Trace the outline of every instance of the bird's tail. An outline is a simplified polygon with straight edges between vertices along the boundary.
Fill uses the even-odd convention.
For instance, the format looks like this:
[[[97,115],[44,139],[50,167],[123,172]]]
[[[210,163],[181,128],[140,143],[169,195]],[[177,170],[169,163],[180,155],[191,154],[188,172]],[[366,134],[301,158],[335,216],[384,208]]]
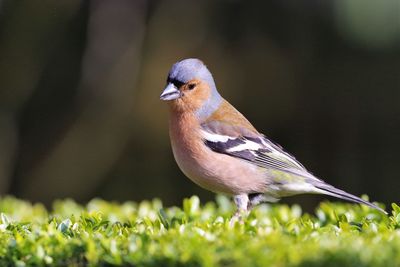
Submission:
[[[313,181],[313,186],[322,191],[321,193],[332,196],[338,198],[353,202],[366,205],[372,208],[376,209],[385,214],[389,214],[386,211],[374,204],[360,198],[344,191],[336,188],[322,181],[318,180],[318,182]]]

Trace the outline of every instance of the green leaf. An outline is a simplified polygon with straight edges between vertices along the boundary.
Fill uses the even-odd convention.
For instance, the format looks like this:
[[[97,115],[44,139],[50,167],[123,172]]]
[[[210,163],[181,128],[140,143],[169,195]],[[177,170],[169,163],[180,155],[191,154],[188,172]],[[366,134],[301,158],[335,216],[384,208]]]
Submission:
[[[379,267],[400,266],[400,207],[393,203],[393,216],[387,217],[352,204],[324,202],[317,208],[315,215],[303,213],[299,205],[273,204],[261,205],[253,209],[249,215],[243,214],[232,227],[230,219],[234,211],[234,205],[229,198],[217,195],[217,204],[210,202],[200,206],[200,199],[194,196],[183,201],[182,207],[164,207],[159,199],[150,201],[118,203],[96,199],[91,201],[84,207],[70,200],[57,201],[53,206],[53,211],[49,212],[40,203],[35,205],[10,197],[0,199],[0,208],[4,213],[0,214],[0,266],[293,266],[375,266]]]
[[[66,233],[71,225],[71,220],[69,219],[67,219],[63,221],[58,225],[57,229],[61,232],[64,233]]]

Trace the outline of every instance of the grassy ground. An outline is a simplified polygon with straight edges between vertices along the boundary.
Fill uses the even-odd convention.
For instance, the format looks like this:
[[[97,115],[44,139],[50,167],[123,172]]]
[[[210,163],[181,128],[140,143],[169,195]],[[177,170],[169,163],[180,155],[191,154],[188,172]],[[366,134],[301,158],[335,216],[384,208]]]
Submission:
[[[52,211],[48,211],[40,204],[32,204],[10,197],[0,198],[0,266],[112,266],[116,265],[129,266],[386,266],[400,266],[400,208],[393,203],[391,216],[387,216],[363,206],[347,204],[322,203],[313,215],[303,214],[299,206],[290,206],[277,204],[260,206],[253,211],[243,224],[237,223],[231,228],[229,220],[234,208],[227,198],[219,196],[216,202],[202,205],[196,196],[183,201],[183,208],[175,207],[164,208],[159,200],[136,203],[129,202],[120,204],[94,200],[83,207],[70,200],[58,201],[54,203]]]

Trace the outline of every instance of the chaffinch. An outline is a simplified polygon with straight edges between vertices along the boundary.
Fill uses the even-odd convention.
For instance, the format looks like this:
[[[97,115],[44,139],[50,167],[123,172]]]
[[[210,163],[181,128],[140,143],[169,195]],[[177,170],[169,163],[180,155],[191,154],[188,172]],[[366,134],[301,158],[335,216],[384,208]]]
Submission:
[[[199,59],[190,58],[175,63],[169,72],[166,87],[159,98],[168,101],[170,113],[169,131],[172,148],[175,159],[183,173],[199,186],[214,192],[232,195],[237,208],[236,216],[260,203],[268,201],[273,202],[282,197],[303,193],[324,194],[366,205],[385,213],[383,209],[369,202],[330,185],[313,175],[299,162],[295,158],[265,136],[257,131],[250,122],[218,93],[212,74]]]

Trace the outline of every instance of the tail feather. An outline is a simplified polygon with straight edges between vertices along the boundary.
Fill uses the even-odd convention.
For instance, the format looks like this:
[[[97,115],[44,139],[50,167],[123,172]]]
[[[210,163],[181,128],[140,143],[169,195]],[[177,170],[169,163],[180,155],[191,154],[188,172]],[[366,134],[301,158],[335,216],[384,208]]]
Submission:
[[[344,191],[336,188],[332,186],[321,181],[320,182],[320,183],[315,184],[314,182],[313,185],[317,188],[322,191],[323,194],[329,195],[338,198],[357,203],[366,205],[372,208],[376,209],[385,214],[389,214],[386,211],[374,204],[360,198]]]

